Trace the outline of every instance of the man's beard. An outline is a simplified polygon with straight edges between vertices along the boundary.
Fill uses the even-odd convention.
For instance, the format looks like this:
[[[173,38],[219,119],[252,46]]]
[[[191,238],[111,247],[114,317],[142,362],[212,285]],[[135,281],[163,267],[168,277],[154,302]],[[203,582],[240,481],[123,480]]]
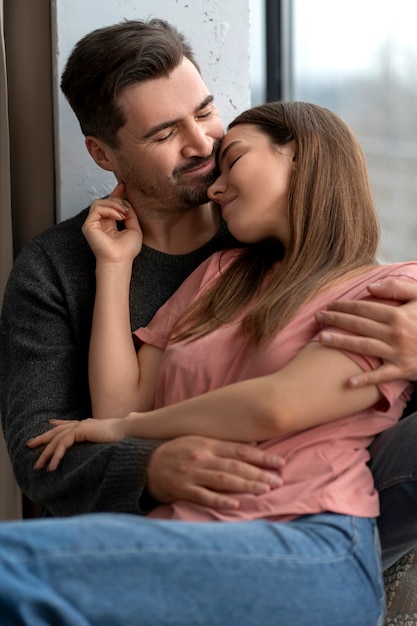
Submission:
[[[185,184],[181,184],[181,175],[204,165],[210,161],[214,157],[217,163],[216,156],[221,142],[217,139],[213,146],[212,154],[208,158],[194,157],[188,160],[187,165],[175,169],[173,173],[173,177],[177,182],[176,188],[178,195],[182,202],[190,206],[197,206],[208,202],[207,189],[215,181],[219,174],[217,166],[209,173],[196,179],[192,187],[189,183]]]
[[[178,184],[176,187],[178,197],[182,203],[188,206],[198,206],[206,203],[209,201],[207,194],[208,187],[212,184],[217,177],[217,173],[215,170],[211,173],[206,175],[197,182],[197,180],[194,186]]]
[[[155,211],[161,214],[195,207],[208,202],[207,190],[217,177],[218,173],[217,167],[213,168],[212,172],[200,176],[196,175],[187,175],[188,172],[202,166],[210,161],[217,154],[221,141],[217,140],[213,145],[212,154],[208,157],[194,157],[188,160],[187,165],[176,168],[173,172],[171,180],[165,184],[161,181],[154,180],[144,175],[129,163],[119,158],[123,171],[123,178],[127,189],[134,190],[138,197],[143,197],[143,206],[146,211]]]

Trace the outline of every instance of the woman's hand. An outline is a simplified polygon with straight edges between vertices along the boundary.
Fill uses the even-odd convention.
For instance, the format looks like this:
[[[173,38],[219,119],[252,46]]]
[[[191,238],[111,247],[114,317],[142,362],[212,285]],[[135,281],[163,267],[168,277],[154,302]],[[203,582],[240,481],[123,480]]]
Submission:
[[[108,263],[117,263],[126,261],[132,262],[141,250],[143,237],[137,216],[132,206],[125,197],[123,183],[119,183],[108,198],[94,200],[91,205],[89,214],[82,227],[82,231],[96,257],[97,261]],[[118,230],[118,222],[124,222],[124,230]]]
[[[320,312],[317,316],[318,322],[346,330],[353,334],[339,334],[333,331],[320,333],[320,342],[327,346],[380,358],[385,362],[378,369],[353,377],[350,381],[351,386],[362,386],[370,384],[377,384],[397,379],[417,381],[417,285],[396,279],[390,279],[367,287],[371,294],[377,298],[397,301],[400,306],[378,302],[356,301],[335,301],[328,310]]]
[[[52,429],[26,442],[29,448],[36,448],[42,445],[46,446],[39,457],[34,466],[34,470],[39,470],[49,463],[48,467],[48,471],[53,471],[57,468],[67,449],[77,443],[88,441],[96,443],[107,443],[119,441],[127,437],[126,428],[126,423],[123,419],[113,418],[101,420],[90,418],[79,421],[77,420],[48,420],[53,427]]]

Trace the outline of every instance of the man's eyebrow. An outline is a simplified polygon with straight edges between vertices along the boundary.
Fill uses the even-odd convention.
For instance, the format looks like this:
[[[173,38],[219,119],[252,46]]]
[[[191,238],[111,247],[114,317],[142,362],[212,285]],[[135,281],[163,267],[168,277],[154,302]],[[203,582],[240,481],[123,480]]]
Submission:
[[[181,122],[182,118],[175,118],[177,119],[170,120],[154,126],[144,135],[143,135],[142,139],[150,139],[161,131],[176,125],[177,123]],[[205,108],[214,101],[214,97],[212,95],[208,95],[198,106],[193,113],[198,113]]]
[[[219,156],[219,163],[222,162],[229,151],[233,146],[239,143],[241,143],[241,140],[235,140],[226,146],[221,152]]]

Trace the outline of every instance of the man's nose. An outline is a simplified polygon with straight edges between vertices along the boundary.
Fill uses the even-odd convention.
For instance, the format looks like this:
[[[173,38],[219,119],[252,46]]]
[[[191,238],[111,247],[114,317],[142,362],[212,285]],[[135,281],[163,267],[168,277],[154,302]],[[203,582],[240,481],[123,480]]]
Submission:
[[[184,157],[189,158],[197,156],[200,157],[209,157],[213,150],[214,138],[209,135],[204,124],[196,122],[193,122],[187,129],[184,144],[182,151]]]

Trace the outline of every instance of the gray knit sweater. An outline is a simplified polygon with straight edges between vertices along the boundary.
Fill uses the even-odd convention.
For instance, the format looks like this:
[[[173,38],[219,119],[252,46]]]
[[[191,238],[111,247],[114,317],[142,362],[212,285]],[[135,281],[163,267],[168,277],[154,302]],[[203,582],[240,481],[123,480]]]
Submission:
[[[47,419],[64,417],[81,418],[91,415],[87,370],[87,358],[95,288],[95,258],[81,232],[81,227],[87,215],[86,211],[40,234],[25,246],[15,262],[5,293],[0,329],[0,394],[3,429],[17,480],[22,490],[32,501],[42,503],[50,515],[58,516],[93,511],[145,512],[141,504],[144,491],[147,465],[151,454],[158,442],[147,440],[127,440],[114,444],[81,444],[70,449],[56,472],[34,472],[33,466],[37,453],[26,448],[25,441],[47,429]],[[189,254],[173,256],[144,247],[134,264],[131,288],[131,326],[135,329],[148,323],[156,311],[198,265],[215,251],[236,245],[224,224],[214,238],[202,247]]]

